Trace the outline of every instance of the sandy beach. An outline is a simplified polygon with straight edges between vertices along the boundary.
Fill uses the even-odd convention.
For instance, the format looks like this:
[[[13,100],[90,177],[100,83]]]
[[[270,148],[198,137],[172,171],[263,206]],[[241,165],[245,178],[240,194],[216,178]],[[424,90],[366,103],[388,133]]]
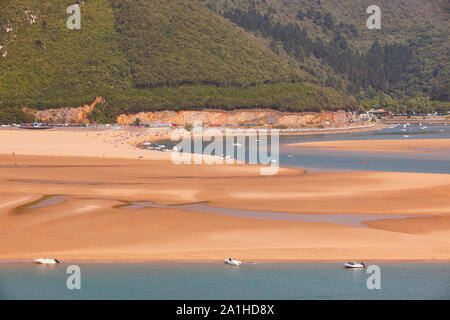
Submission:
[[[348,260],[352,259],[391,260],[450,260],[450,176],[443,174],[372,172],[339,172],[305,174],[305,170],[282,168],[276,176],[260,176],[259,166],[243,165],[173,165],[169,153],[138,149],[134,146],[135,140],[144,138],[141,131],[113,130],[80,130],[40,131],[0,130],[0,260],[19,259],[34,259],[42,256],[70,260],[134,261],[139,260],[208,260],[220,261],[230,256],[245,260]],[[367,228],[341,224],[284,221],[244,218],[170,208],[148,208],[137,210],[120,208],[133,201],[147,201],[162,205],[206,202],[212,207],[284,212],[291,214],[369,214],[418,216],[414,218],[370,221]],[[58,201],[51,201],[53,195],[59,195]]]
[[[408,139],[404,140],[356,140],[326,141],[308,142],[291,144],[288,146],[299,147],[308,149],[327,150],[357,151],[374,152],[432,152],[437,153],[446,152],[450,152],[450,139]]]

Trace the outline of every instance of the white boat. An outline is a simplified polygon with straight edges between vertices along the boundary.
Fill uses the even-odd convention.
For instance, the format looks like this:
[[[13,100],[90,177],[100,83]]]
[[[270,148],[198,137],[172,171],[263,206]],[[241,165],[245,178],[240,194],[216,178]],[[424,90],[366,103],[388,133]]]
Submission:
[[[242,144],[237,143],[233,143],[233,146],[242,147]]]
[[[362,262],[359,263],[355,262],[346,262],[348,263],[344,263],[345,268],[347,268],[360,269],[365,267],[365,264]]]
[[[234,266],[239,266],[243,263],[241,261],[233,259],[234,258],[227,258],[229,259],[225,259],[224,262],[226,264]]]
[[[35,260],[35,262],[38,264],[56,264],[60,263],[60,261],[56,259],[44,258],[40,258]]]

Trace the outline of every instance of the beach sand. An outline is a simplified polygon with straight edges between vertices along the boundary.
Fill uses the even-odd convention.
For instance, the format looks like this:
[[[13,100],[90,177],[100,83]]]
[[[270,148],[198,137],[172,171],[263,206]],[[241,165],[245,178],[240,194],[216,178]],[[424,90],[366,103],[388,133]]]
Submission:
[[[450,260],[450,176],[443,174],[373,172],[349,172],[305,174],[303,170],[282,168],[276,176],[260,176],[259,166],[243,165],[175,165],[168,159],[168,153],[136,149],[126,142],[117,146],[108,139],[120,141],[129,136],[125,131],[106,131],[97,136],[98,132],[78,130],[56,131],[16,131],[0,130],[0,260],[54,257],[64,260],[134,261],[139,260],[208,260],[220,261],[230,256],[243,260]],[[151,201],[161,205],[206,202],[216,207],[285,212],[293,214],[310,213],[332,214],[337,213],[362,214],[417,215],[419,218],[369,221],[366,228],[326,223],[312,223],[242,218],[216,214],[169,209],[150,208],[139,210],[121,209],[130,201]],[[48,195],[64,195],[64,201],[31,210],[27,206]],[[140,152],[145,152],[144,161],[136,159]]]
[[[408,139],[404,140],[356,140],[324,141],[297,143],[287,145],[293,147],[299,147],[308,149],[327,150],[359,151],[372,152],[431,152],[435,153],[450,152],[450,139]]]

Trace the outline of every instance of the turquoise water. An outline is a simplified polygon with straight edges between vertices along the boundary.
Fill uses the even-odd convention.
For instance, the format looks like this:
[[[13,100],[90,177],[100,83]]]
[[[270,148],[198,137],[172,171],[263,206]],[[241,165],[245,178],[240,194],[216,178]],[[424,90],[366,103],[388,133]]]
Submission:
[[[326,150],[309,150],[287,145],[301,142],[347,140],[381,140],[434,139],[450,139],[450,126],[438,125],[427,125],[427,129],[423,129],[418,125],[413,124],[405,128],[401,125],[393,128],[372,131],[335,134],[307,135],[280,136],[279,165],[286,167],[306,168],[312,171],[379,171],[402,172],[441,173],[450,174],[450,152],[431,153],[371,152],[338,151]],[[160,143],[171,149],[177,144],[168,140]],[[245,148],[246,159],[249,160],[249,150],[247,141]],[[216,155],[227,154],[225,149],[222,153],[217,151]],[[203,142],[204,149],[210,142]],[[236,147],[236,154],[239,147]]]
[[[220,262],[216,263],[85,263],[81,264],[73,262],[81,267],[81,290],[67,290],[66,285],[68,263],[54,266],[45,266],[28,263],[0,263],[0,299],[174,299],[178,300],[193,299],[352,299],[450,299],[450,262],[366,262],[367,265],[377,264],[381,269],[381,290],[369,290],[365,284],[370,275],[364,270],[349,270],[343,268],[342,262],[296,263],[244,263],[242,267],[231,267]]]

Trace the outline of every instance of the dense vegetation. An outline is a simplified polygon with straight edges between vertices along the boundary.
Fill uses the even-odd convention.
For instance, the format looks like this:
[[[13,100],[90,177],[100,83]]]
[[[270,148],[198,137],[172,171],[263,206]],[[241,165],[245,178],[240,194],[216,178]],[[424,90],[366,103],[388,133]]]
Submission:
[[[320,40],[313,41],[302,28],[294,24],[283,25],[279,23],[273,24],[269,15],[263,15],[255,10],[244,12],[238,9],[234,9],[225,13],[227,18],[249,31],[258,31],[262,35],[282,44],[284,51],[301,61],[305,62],[305,57],[312,55],[317,59],[330,66],[338,73],[346,76],[350,83],[347,89],[351,92],[356,93],[362,88],[367,88],[371,87],[377,90],[390,91],[404,87],[404,83],[411,75],[413,65],[412,56],[413,49],[409,45],[396,44],[381,46],[378,42],[374,42],[368,52],[361,54],[351,48],[346,38],[337,30],[331,42],[325,43]],[[326,28],[334,29],[333,19],[329,24],[325,18],[322,22]],[[327,86],[335,86],[333,78],[328,77],[326,82]]]
[[[20,108],[24,106],[39,109],[59,107],[76,107],[93,101],[96,96],[102,95],[106,101],[89,116],[93,121],[112,122],[119,113],[166,109],[235,108],[271,108],[293,111],[317,111],[323,109],[357,109],[358,104],[352,95],[365,107],[385,106],[397,110],[449,110],[448,31],[447,12],[437,5],[432,16],[415,14],[417,28],[412,32],[409,25],[397,24],[395,28],[369,33],[364,29],[366,5],[363,0],[354,0],[362,10],[362,23],[353,18],[359,15],[349,3],[335,0],[238,0],[84,0],[24,1],[2,0],[0,14],[0,122],[28,120]],[[66,8],[78,1],[82,14],[82,30],[68,30],[66,26]],[[398,15],[398,5],[391,4],[391,11]],[[428,8],[426,1],[413,0]]]
[[[29,123],[34,121],[34,117],[31,115],[24,112],[18,108],[10,107],[3,107],[5,108],[0,108],[0,124],[9,124],[13,123],[17,124],[24,123]]]
[[[176,88],[166,88],[114,90],[114,93],[106,93],[107,103],[96,108],[89,116],[92,121],[103,123],[108,123],[115,119],[119,113],[134,113],[142,111],[167,110],[195,110],[207,108],[233,109],[244,108],[263,108],[267,107],[283,111],[314,111],[318,112],[324,109],[331,110],[358,110],[358,105],[355,99],[332,88],[324,88],[316,85],[305,83],[279,83],[277,84],[265,84],[243,88],[208,86],[196,86]]]
[[[367,96],[365,92],[373,89],[381,94],[388,94],[392,99],[405,106],[404,101],[411,101],[415,98],[436,101],[432,104],[449,109],[450,93],[450,79],[448,54],[450,47],[448,39],[450,6],[448,2],[437,0],[430,1],[418,0],[389,2],[381,0],[378,4],[382,7],[382,30],[368,30],[366,26],[366,9],[372,2],[360,0],[345,1],[331,0],[293,0],[289,1],[273,0],[204,0],[206,5],[246,30],[271,42],[270,47],[274,52],[287,54],[297,60],[305,70],[319,78],[323,85],[345,89],[350,95]]]
[[[134,86],[139,88],[170,87],[185,85],[207,85],[244,87],[252,85],[285,81],[307,80],[311,77],[289,64],[266,47],[257,43],[251,36],[219,16],[211,16],[212,12],[197,1],[163,0],[140,0],[136,1],[112,0],[116,19],[116,29],[120,39],[119,43],[131,66],[132,79]]]

